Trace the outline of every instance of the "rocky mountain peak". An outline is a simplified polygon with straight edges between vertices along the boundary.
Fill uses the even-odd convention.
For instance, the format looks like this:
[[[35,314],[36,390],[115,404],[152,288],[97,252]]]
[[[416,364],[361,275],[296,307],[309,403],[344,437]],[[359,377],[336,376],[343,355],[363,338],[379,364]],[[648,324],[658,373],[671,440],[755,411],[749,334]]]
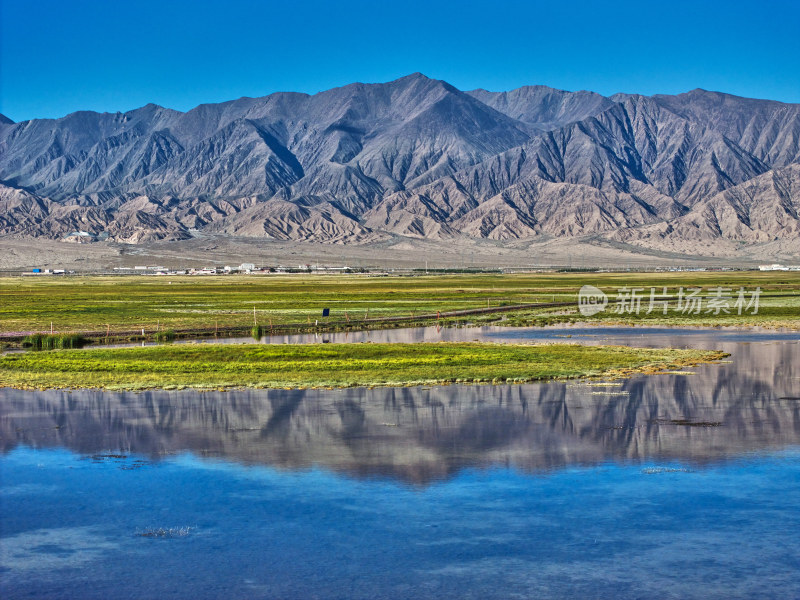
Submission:
[[[675,244],[675,236],[714,235],[758,242],[775,239],[795,243],[800,155],[800,105],[744,98],[700,89],[677,95],[616,94],[610,98],[588,91],[570,92],[536,84],[498,93],[480,89],[464,92],[445,82],[415,73],[384,83],[355,83],[313,94],[285,92],[200,106],[184,113],[152,104],[123,113],[76,112],[59,119],[36,119],[17,124],[0,115],[0,181],[5,213],[0,216],[0,234],[61,238],[75,228],[107,233],[111,240],[134,242],[187,237],[196,229],[238,235],[351,243],[374,241],[394,236],[447,238],[462,235],[508,240],[541,236],[610,236],[644,245]]]

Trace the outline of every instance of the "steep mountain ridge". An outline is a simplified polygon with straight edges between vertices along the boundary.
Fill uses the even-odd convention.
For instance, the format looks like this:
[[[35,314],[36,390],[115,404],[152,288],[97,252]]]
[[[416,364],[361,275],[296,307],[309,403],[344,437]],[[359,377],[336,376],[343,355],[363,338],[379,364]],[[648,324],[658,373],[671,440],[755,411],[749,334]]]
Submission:
[[[512,118],[528,124],[539,130],[546,131],[599,114],[614,105],[611,100],[593,92],[586,91],[570,92],[550,88],[546,86],[537,85],[535,86],[526,86],[506,92],[492,92],[482,89],[471,90],[466,93]]]
[[[723,255],[728,252],[731,244],[767,243],[782,239],[784,251],[800,253],[800,164],[793,164],[789,166],[769,171],[753,179],[728,189],[698,203],[686,214],[675,219],[635,229],[618,231],[613,234],[614,239],[656,249],[672,250],[689,241],[706,248],[705,253],[712,255]]]
[[[17,122],[0,118],[0,198],[5,209],[0,218],[0,235],[63,237],[78,229],[126,242],[187,238],[199,230],[241,236],[342,243],[375,241],[398,235],[414,238],[449,238],[463,235],[501,240],[533,237],[602,235],[637,245],[697,238],[745,239],[756,243],[794,239],[800,230],[797,209],[800,154],[800,106],[697,90],[675,96],[619,94],[607,98],[591,92],[569,92],[531,85],[507,92],[460,91],[448,83],[416,73],[388,83],[348,85],[312,95],[288,92],[199,106],[185,113],[151,104],[122,114],[76,112],[61,118]]]

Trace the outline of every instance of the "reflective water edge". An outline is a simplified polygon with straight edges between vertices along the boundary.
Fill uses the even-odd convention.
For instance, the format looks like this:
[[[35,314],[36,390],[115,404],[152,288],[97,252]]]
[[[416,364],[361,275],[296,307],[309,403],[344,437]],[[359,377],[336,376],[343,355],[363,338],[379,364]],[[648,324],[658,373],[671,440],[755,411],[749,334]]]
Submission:
[[[692,330],[572,330],[568,333],[581,341],[720,348],[732,354],[729,363],[599,385],[580,381],[508,386],[441,386],[433,388],[111,393],[92,391],[0,392],[0,596],[7,598],[231,598],[692,598],[800,598],[800,349],[796,334]],[[564,335],[554,329],[525,332],[477,332],[478,336],[513,339]]]

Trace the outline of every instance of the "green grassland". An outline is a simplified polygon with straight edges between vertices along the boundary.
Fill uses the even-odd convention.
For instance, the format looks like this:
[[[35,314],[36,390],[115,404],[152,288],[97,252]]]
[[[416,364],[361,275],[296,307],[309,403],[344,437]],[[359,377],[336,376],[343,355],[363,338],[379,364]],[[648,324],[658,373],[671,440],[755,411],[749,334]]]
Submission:
[[[423,344],[209,345],[190,344],[129,348],[14,353],[0,356],[0,386],[28,389],[69,388],[139,389],[156,388],[172,389],[183,388],[212,389],[239,387],[280,388],[410,385],[445,383],[501,383],[587,376],[621,376],[633,373],[672,369],[718,359],[724,356],[722,352],[691,350],[630,348],[615,346],[543,345],[518,345],[471,343],[427,343]]]
[[[356,328],[368,318],[427,315],[450,311],[543,302],[570,302],[572,306],[459,318],[476,324],[533,325],[577,321],[690,325],[756,325],[800,327],[800,272],[694,272],[686,273],[483,274],[377,277],[358,275],[285,275],[189,277],[185,276],[28,277],[0,278],[0,333],[50,331],[51,324],[55,332],[118,331],[197,328],[207,330],[232,326],[251,328],[255,320],[262,327],[337,322]],[[705,293],[717,286],[750,290],[761,287],[759,314],[683,314],[670,310],[667,316],[660,313],[620,314],[613,313],[614,294],[624,286],[644,288],[646,294],[655,286],[659,295],[665,285],[671,295],[680,287],[703,287]],[[607,311],[587,319],[577,311],[577,292],[584,284],[596,285],[612,297]],[[332,309],[328,321],[321,318],[322,308]]]

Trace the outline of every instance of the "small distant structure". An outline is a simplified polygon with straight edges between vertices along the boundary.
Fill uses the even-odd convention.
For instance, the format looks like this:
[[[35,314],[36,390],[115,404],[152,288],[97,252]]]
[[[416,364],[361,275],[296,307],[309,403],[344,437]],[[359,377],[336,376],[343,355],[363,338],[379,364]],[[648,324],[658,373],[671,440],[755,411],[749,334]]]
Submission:
[[[786,271],[790,270],[790,268],[781,264],[775,264],[769,265],[760,265],[759,268],[760,271]]]
[[[351,268],[347,266],[317,266],[319,265],[313,267],[316,272],[325,273],[347,273],[351,272]]]
[[[35,276],[58,275],[66,275],[67,271],[64,269],[48,269],[34,268],[29,272],[25,272],[21,274],[24,276]],[[70,271],[70,273],[74,273],[74,271]]]
[[[61,240],[65,242],[76,243],[91,243],[97,241],[97,236],[90,232],[79,230],[81,231],[74,231],[68,234]]]
[[[242,263],[238,268],[239,271],[249,273],[255,270],[255,264],[253,263]]]
[[[99,241],[104,241],[109,238],[109,234],[106,232],[96,233],[80,230],[71,232],[62,238],[62,242],[79,243],[91,243]]]

